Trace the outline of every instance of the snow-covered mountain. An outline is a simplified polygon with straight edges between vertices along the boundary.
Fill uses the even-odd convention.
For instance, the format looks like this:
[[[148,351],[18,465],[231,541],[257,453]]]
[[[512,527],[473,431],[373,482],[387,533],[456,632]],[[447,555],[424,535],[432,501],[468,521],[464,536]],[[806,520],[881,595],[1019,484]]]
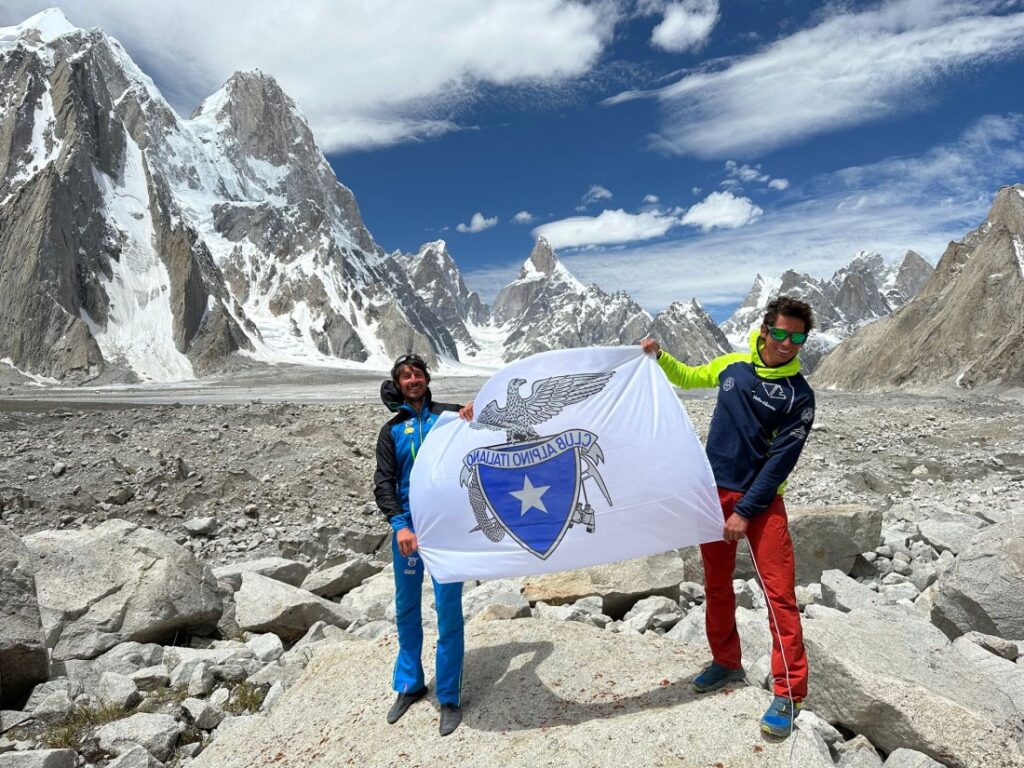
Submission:
[[[422,245],[416,254],[395,256],[406,271],[412,288],[427,306],[432,308],[441,324],[451,333],[459,348],[459,357],[479,351],[480,343],[471,330],[488,323],[490,312],[477,293],[469,290],[466,286],[461,273],[448,251],[444,239]]]
[[[334,177],[299,109],[272,78],[258,72],[236,73],[187,120],[180,118],[117,42],[100,31],[75,29],[57,9],[0,32],[0,283],[6,300],[0,307],[0,361],[33,374],[72,382],[101,378],[181,379],[234,367],[246,360],[327,364],[349,361],[384,365],[396,355],[415,348],[429,357],[458,355],[454,337],[410,283],[404,267],[378,247],[363,223],[353,194]]]
[[[890,317],[864,327],[825,358],[814,378],[822,384],[854,389],[884,387],[950,384],[965,388],[997,383],[1000,387],[1024,387],[1024,183],[1000,188],[985,221],[960,241],[950,243],[926,285],[903,308]]]
[[[858,252],[848,265],[837,270],[829,280],[822,280],[790,269],[779,278],[766,278],[759,274],[741,305],[721,326],[733,347],[746,348],[748,333],[761,324],[768,301],[778,295],[788,295],[809,303],[814,310],[817,326],[800,356],[805,371],[812,370],[822,356],[865,324],[892,314],[919,292],[933,272],[933,267],[914,251],[908,251],[898,264],[887,263],[881,255],[867,251]]]
[[[691,365],[698,365],[731,351],[731,345],[725,334],[714,322],[695,298],[688,303],[675,302],[656,316],[647,333],[658,341],[673,357]]]

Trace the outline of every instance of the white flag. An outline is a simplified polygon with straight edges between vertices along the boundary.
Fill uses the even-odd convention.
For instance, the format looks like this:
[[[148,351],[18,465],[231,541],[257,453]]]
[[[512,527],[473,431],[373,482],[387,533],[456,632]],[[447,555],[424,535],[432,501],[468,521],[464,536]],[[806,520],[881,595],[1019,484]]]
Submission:
[[[508,365],[488,380],[476,398],[473,424],[454,418],[439,421],[431,430],[416,459],[411,475],[410,504],[419,547],[429,572],[442,583],[532,575],[628,559],[722,538],[723,517],[711,468],[686,413],[653,357],[636,346],[548,351]]]

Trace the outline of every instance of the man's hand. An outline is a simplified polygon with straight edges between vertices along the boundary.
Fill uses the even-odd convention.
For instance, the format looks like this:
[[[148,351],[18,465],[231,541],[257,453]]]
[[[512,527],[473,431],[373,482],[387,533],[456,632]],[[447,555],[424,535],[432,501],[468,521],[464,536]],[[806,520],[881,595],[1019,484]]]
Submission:
[[[660,344],[655,340],[651,338],[643,338],[640,342],[643,351],[648,354],[653,354],[656,358],[660,357],[661,351]]]
[[[405,557],[409,556],[417,550],[418,544],[416,535],[409,528],[403,528],[395,534],[397,541],[400,554]]]
[[[724,540],[729,541],[739,541],[745,537],[748,524],[748,519],[736,513],[733,513],[725,522],[723,533]]]
[[[473,401],[470,401],[461,408],[458,412],[460,418],[467,421],[472,421],[474,413]]]

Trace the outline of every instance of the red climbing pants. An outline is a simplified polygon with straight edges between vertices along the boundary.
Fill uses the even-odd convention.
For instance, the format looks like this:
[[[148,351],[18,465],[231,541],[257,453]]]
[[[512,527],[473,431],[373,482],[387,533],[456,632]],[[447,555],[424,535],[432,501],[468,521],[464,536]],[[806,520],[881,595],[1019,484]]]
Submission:
[[[777,496],[765,512],[750,518],[746,534],[750,544],[769,608],[768,620],[772,638],[771,668],[775,694],[801,701],[806,696],[808,673],[806,656],[803,644],[799,610],[795,595],[795,560],[784,503],[781,496]],[[735,597],[732,583],[738,542],[723,541],[701,544],[706,596],[706,632],[714,661],[733,669],[741,667],[741,645],[735,619]],[[725,518],[729,518],[743,493],[719,488],[718,492]]]

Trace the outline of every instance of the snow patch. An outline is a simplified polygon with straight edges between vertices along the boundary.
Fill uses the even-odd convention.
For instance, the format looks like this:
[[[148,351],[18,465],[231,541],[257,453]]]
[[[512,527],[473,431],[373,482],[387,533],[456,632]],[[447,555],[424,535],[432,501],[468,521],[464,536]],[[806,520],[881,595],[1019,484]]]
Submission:
[[[83,319],[89,326],[106,361],[122,361],[144,379],[156,381],[173,381],[196,378],[190,362],[173,344],[174,320],[170,305],[170,277],[154,246],[154,233],[142,151],[131,137],[126,134],[125,163],[118,181],[94,168],[94,178],[101,191],[108,220],[119,229],[122,238],[120,259],[110,261],[112,276],[108,281],[102,274],[99,278],[109,300],[107,322],[102,328],[83,311]]]
[[[12,369],[19,374],[31,380],[35,383],[41,385],[55,385],[61,383],[56,379],[32,373],[28,371],[15,366],[11,358],[1,358],[0,362]]]
[[[1019,235],[1014,235],[1012,239],[1015,253],[1022,278],[1024,276],[1024,242]],[[1024,192],[1020,193],[1024,196]]]

